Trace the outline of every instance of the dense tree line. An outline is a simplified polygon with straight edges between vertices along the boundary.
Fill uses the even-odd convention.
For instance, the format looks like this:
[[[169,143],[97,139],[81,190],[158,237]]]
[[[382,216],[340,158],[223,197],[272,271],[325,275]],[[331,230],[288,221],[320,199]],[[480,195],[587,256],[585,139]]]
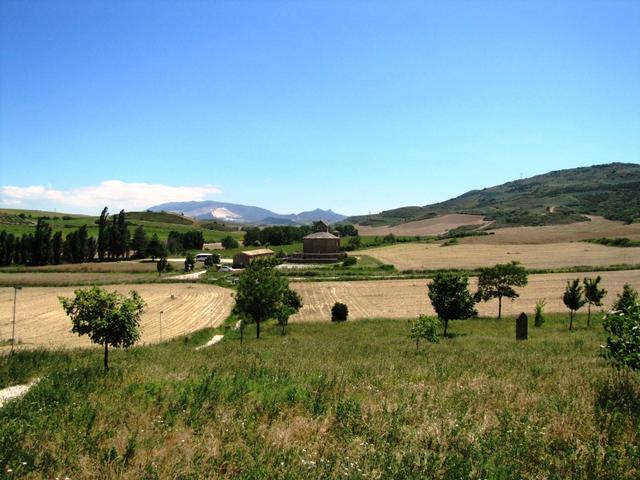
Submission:
[[[169,233],[166,246],[168,251],[171,253],[175,253],[190,250],[202,250],[204,243],[204,237],[201,231],[193,230],[184,233],[173,231]]]
[[[35,233],[30,233],[19,236],[4,231],[0,232],[0,266],[7,266],[13,264],[18,264],[32,266],[39,266],[51,264],[57,265],[64,262],[69,263],[80,263],[94,260],[97,250],[97,242],[93,236],[89,236],[86,224],[63,237],[61,230],[52,235],[52,228],[45,220],[40,218],[37,223]]]
[[[246,246],[270,245],[275,246],[285,245],[297,242],[301,242],[303,237],[313,232],[311,226],[299,226],[301,227],[291,226],[272,226],[261,229],[257,227],[251,227],[246,229],[243,244]]]
[[[97,258],[100,261],[115,261],[129,257],[133,249],[136,258],[160,258],[166,256],[166,245],[155,235],[149,240],[142,226],[137,227],[132,238],[128,229],[124,209],[110,218],[107,207],[105,207],[96,223],[98,224],[98,238],[89,235],[87,225],[82,226],[64,236],[62,231],[53,232],[50,224],[43,217],[38,218],[35,233],[27,233],[21,236],[2,230],[0,234],[0,266],[8,266],[12,264],[38,266],[51,264],[92,262]],[[170,238],[176,251],[202,248],[204,241],[202,232],[192,231],[184,233],[170,232]]]

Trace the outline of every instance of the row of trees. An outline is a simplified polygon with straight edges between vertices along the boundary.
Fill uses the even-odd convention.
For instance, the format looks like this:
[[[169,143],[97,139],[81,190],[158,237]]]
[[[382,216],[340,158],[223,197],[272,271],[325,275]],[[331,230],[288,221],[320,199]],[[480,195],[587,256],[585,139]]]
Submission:
[[[243,242],[244,246],[256,246],[268,244],[274,246],[286,245],[297,242],[301,242],[303,237],[313,232],[310,226],[305,225],[300,227],[292,226],[272,226],[264,228],[250,227],[245,230],[245,234]]]
[[[38,219],[35,233],[30,233],[19,236],[3,230],[0,234],[0,266],[7,266],[14,264],[33,266],[39,266],[51,264],[70,263],[80,263],[92,260],[97,253],[97,242],[93,236],[89,236],[86,225],[68,234],[64,238],[61,231],[53,233],[50,225],[44,219]]]
[[[191,250],[202,250],[204,243],[204,237],[202,232],[198,230],[192,230],[184,233],[173,231],[170,232],[167,239],[166,248],[171,253],[176,253]]]
[[[568,282],[563,295],[563,302],[570,311],[570,321],[569,330],[572,330],[575,312],[588,303],[588,308],[587,325],[590,326],[591,305],[601,306],[603,298],[607,295],[607,290],[600,287],[601,276],[598,275],[596,278],[583,278],[583,286],[580,285],[580,279],[576,278]]]
[[[149,239],[142,225],[136,228],[132,237],[129,231],[124,210],[110,218],[106,206],[102,212],[98,221],[98,239],[90,235],[86,224],[64,236],[62,231],[53,232],[50,224],[43,218],[38,218],[34,233],[28,233],[21,236],[2,230],[0,234],[0,266],[8,266],[12,264],[39,266],[51,264],[93,262],[97,255],[98,261],[116,261],[130,256],[132,250],[136,258],[160,258],[172,253],[188,250],[201,250],[204,243],[204,237],[201,231],[195,230],[182,233],[171,231],[166,244],[155,234]]]

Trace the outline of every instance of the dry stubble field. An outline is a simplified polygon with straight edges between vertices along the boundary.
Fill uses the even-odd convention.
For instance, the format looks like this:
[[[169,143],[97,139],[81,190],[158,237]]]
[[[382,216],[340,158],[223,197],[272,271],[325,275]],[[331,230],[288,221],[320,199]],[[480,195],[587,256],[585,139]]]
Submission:
[[[142,285],[108,285],[103,288],[126,293],[133,288],[139,292],[147,304],[141,323],[142,334],[141,343],[156,342],[160,340],[160,311],[164,311],[162,319],[163,340],[191,332],[206,327],[219,325],[230,313],[233,303],[230,290],[215,286],[196,284],[146,284]],[[58,296],[72,296],[75,287],[32,287],[18,291],[16,315],[16,335],[19,339],[22,347],[80,347],[89,346],[90,342],[87,337],[81,337],[70,333],[71,323],[61,307]],[[0,338],[6,339],[11,337],[11,324],[13,304],[13,288],[0,288]]]
[[[397,280],[377,281],[292,283],[291,286],[303,297],[304,307],[291,320],[300,321],[328,320],[331,316],[331,308],[336,301],[348,304],[350,319],[377,318],[413,318],[420,314],[434,314],[427,295],[427,285],[430,280],[422,279],[414,280]],[[503,314],[514,315],[524,311],[529,314],[533,313],[535,304],[538,299],[545,298],[547,302],[546,312],[568,312],[561,299],[567,280],[578,277],[595,276],[599,274],[603,277],[602,284],[609,292],[605,300],[604,308],[609,308],[625,283],[630,283],[635,289],[640,289],[640,270],[629,271],[551,274],[530,275],[528,287],[517,289],[521,296],[513,302],[507,299],[503,300]],[[497,316],[497,300],[484,303],[480,303],[476,306],[480,316]],[[475,292],[477,281],[473,277],[470,281],[470,291]],[[587,311],[585,306],[581,311]]]
[[[627,225],[620,222],[608,220],[602,217],[594,216],[588,216],[592,220],[588,222],[579,222],[563,225],[554,225],[535,227],[523,227],[505,228],[493,230],[494,235],[461,238],[460,243],[485,244],[518,244],[522,243],[533,244],[571,242],[594,238],[607,237],[611,238],[626,237],[635,240],[640,240],[640,222]]]
[[[443,247],[436,243],[428,244],[418,243],[400,244],[354,252],[354,255],[362,254],[370,256],[386,264],[392,264],[399,270],[471,269],[514,261],[518,261],[530,269],[548,269],[581,266],[603,267],[620,264],[640,265],[640,248],[619,248],[581,242],[565,242],[549,244],[471,244],[465,243]]]
[[[478,215],[456,214],[448,214],[429,219],[410,222],[394,226],[386,226],[376,227],[357,225],[358,230],[360,235],[367,236],[384,236],[392,233],[399,236],[432,235],[439,235],[463,225],[481,225],[486,223],[483,216]]]

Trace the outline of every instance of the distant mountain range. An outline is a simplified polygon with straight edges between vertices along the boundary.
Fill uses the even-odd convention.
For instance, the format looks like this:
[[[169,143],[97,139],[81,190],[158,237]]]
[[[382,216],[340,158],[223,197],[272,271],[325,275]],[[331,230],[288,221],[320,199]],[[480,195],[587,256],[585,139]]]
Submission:
[[[199,220],[215,220],[223,222],[243,224],[276,225],[284,225],[307,224],[318,220],[322,220],[328,223],[334,223],[343,220],[347,217],[330,210],[317,209],[296,214],[281,214],[259,207],[213,201],[192,201],[190,202],[172,202],[150,207],[150,211],[159,212],[163,211],[180,213]]]
[[[587,219],[582,216],[586,214],[600,215],[610,219],[630,222],[640,219],[640,165],[629,163],[608,164],[554,171],[544,174],[480,190],[473,190],[452,199],[439,203],[423,206],[410,206],[384,211],[374,215],[350,217],[348,221],[364,225],[392,225],[430,218],[447,213],[466,213],[483,215],[494,222],[494,226],[531,225],[541,225],[557,223],[569,223]]]

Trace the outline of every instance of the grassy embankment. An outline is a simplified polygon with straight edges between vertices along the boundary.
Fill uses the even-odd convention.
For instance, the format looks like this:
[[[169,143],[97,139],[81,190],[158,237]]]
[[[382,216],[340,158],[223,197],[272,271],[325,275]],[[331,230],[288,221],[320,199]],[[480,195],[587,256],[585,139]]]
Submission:
[[[456,337],[415,349],[405,321],[371,320],[333,324],[326,322],[291,326],[289,334],[281,337],[276,326],[268,326],[259,342],[249,332],[242,348],[234,330],[216,347],[194,351],[214,333],[209,329],[177,341],[112,353],[110,373],[101,373],[101,351],[25,352],[0,360],[0,385],[9,385],[40,376],[41,381],[24,397],[0,409],[0,467],[6,477],[51,478],[213,478],[637,478],[639,466],[640,405],[637,381],[623,389],[613,382],[610,368],[597,356],[604,335],[600,325],[568,332],[565,316],[552,316],[540,330],[531,326],[529,342],[515,342],[513,319],[453,321],[450,329]],[[576,324],[586,324],[580,315]]]

